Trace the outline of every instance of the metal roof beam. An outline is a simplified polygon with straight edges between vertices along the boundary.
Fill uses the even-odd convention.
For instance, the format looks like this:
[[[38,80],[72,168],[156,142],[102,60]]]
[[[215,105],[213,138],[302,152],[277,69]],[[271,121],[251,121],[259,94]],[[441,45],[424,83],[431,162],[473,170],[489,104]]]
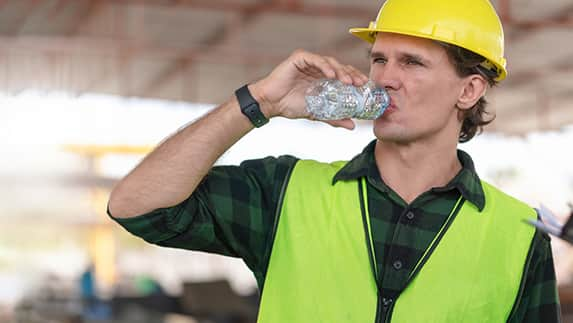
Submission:
[[[516,19],[512,13],[511,6],[511,0],[499,0],[499,14],[504,26],[509,27],[514,29],[510,35],[509,33],[508,41],[517,41],[525,38],[530,35],[530,31],[546,28],[573,28],[573,5],[567,5],[552,16],[534,20],[530,20]]]
[[[233,55],[212,54],[206,55],[205,53],[210,47],[203,46],[185,50],[158,46],[155,44],[144,42],[131,42],[127,40],[103,39],[96,39],[81,37],[63,37],[49,36],[37,37],[33,36],[5,37],[0,36],[0,52],[4,50],[12,50],[25,52],[30,55],[36,54],[43,55],[58,54],[65,53],[70,55],[89,56],[99,55],[104,56],[116,56],[123,52],[140,53],[155,59],[175,59],[182,56],[188,56],[198,60],[209,62],[218,62],[222,59],[232,63],[242,63],[248,58],[253,58],[249,61],[264,62],[277,62],[284,59],[284,55],[244,51],[238,48],[233,51]]]
[[[25,7],[22,11],[24,12],[20,16],[16,17],[10,21],[6,21],[5,24],[8,28],[3,30],[2,35],[11,35],[15,36],[19,34],[22,29],[25,25],[29,18],[35,10],[42,2],[41,0],[29,0],[25,3]]]
[[[67,32],[67,35],[70,36],[78,35],[80,32],[82,27],[94,17],[95,17],[100,10],[103,6],[109,4],[110,0],[87,0],[82,2],[85,3],[83,10],[74,17],[74,21],[71,25]]]
[[[212,10],[245,14],[281,13],[282,14],[290,13],[315,17],[351,17],[373,19],[377,13],[372,11],[372,8],[368,8],[349,5],[313,4],[307,4],[298,0],[285,0],[263,1],[248,4],[242,3],[232,0],[221,0],[217,1],[209,0],[177,0],[161,3],[152,0],[142,1],[157,6],[169,6],[178,5],[187,8],[193,9]],[[142,0],[119,0],[118,2],[136,3],[141,4]]]
[[[163,84],[181,73],[185,73],[190,67],[197,57],[204,56],[209,56],[217,47],[231,39],[247,26],[255,21],[259,14],[260,10],[245,10],[237,17],[233,18],[230,22],[208,34],[201,43],[203,44],[201,49],[190,50],[185,52],[178,56],[152,79],[137,92],[143,93],[152,93]],[[273,4],[264,4],[268,6]]]
[[[520,72],[514,74],[510,74],[504,87],[510,87],[514,88],[531,83],[537,82],[541,78],[554,74],[570,73],[573,72],[573,63],[569,58],[555,62],[547,67],[533,69]]]

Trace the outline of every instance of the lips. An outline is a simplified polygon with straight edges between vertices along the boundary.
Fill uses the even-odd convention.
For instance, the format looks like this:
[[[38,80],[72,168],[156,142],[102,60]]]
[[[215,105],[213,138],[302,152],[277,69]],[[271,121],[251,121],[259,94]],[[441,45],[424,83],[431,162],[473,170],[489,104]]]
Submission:
[[[397,110],[398,109],[394,101],[394,99],[390,98],[390,103],[386,109],[384,113],[385,114],[390,113]]]

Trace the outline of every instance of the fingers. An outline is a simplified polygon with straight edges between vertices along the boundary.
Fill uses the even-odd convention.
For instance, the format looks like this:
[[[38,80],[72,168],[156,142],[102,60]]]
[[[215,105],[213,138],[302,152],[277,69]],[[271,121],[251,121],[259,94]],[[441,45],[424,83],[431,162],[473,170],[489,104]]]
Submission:
[[[324,77],[329,78],[336,78],[347,84],[351,84],[357,86],[362,86],[368,81],[368,77],[356,68],[350,65],[346,65],[342,64],[332,57],[319,55],[302,50],[298,50],[293,53],[295,65],[299,71],[314,78],[320,78]]]
[[[368,81],[368,77],[354,67],[350,65],[344,65],[342,64],[332,57],[323,57],[335,69],[336,73],[338,79],[347,84],[358,86],[364,85]]]
[[[306,75],[316,78],[320,78],[324,77],[329,78],[334,78],[338,76],[334,68],[324,57],[302,50],[297,50],[292,55],[294,62],[294,64],[298,71]]]
[[[346,65],[346,67],[349,71],[349,72],[352,76],[354,81],[354,85],[359,86],[361,86],[365,84],[369,81],[369,77],[367,76],[356,68],[350,65]]]
[[[349,130],[353,130],[355,127],[355,123],[353,120],[349,119],[344,119],[340,120],[328,120],[322,121],[334,127],[339,127],[344,128]]]
[[[354,81],[351,74],[346,66],[341,64],[335,59],[331,57],[324,57],[325,60],[333,67],[336,72],[336,75],[338,79],[347,84],[352,84],[355,82]]]

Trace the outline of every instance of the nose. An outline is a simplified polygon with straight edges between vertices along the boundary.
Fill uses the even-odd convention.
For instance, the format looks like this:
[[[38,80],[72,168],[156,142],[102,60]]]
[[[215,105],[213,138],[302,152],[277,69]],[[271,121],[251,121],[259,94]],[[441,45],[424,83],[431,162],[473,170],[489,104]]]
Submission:
[[[374,65],[371,68],[370,73],[370,77],[374,82],[377,86],[383,88],[387,90],[398,90],[401,85],[399,68],[393,64],[387,62],[386,64]]]

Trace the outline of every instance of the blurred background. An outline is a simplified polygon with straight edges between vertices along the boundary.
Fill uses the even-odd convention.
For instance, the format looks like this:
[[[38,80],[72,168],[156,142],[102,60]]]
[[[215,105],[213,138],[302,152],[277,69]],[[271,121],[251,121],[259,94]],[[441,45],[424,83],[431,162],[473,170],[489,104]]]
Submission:
[[[258,298],[254,279],[241,260],[193,252],[154,247],[130,235],[106,217],[106,202],[113,184],[165,137],[230,97],[235,89],[266,74],[295,49],[301,48],[333,56],[368,73],[367,45],[348,34],[348,27],[365,26],[375,18],[382,1],[362,0],[0,0],[0,255],[0,322],[254,322]],[[542,202],[565,222],[571,211],[567,204],[573,201],[573,7],[572,0],[497,0],[492,2],[504,21],[509,78],[487,95],[497,118],[481,136],[459,147],[471,153],[482,177],[537,208]],[[219,160],[218,164],[237,164],[243,159],[285,154],[328,161],[350,158],[373,138],[369,123],[361,121],[353,132],[305,121],[272,120],[270,125],[252,132]],[[552,242],[564,314],[572,309],[573,253],[570,246],[555,238]]]

